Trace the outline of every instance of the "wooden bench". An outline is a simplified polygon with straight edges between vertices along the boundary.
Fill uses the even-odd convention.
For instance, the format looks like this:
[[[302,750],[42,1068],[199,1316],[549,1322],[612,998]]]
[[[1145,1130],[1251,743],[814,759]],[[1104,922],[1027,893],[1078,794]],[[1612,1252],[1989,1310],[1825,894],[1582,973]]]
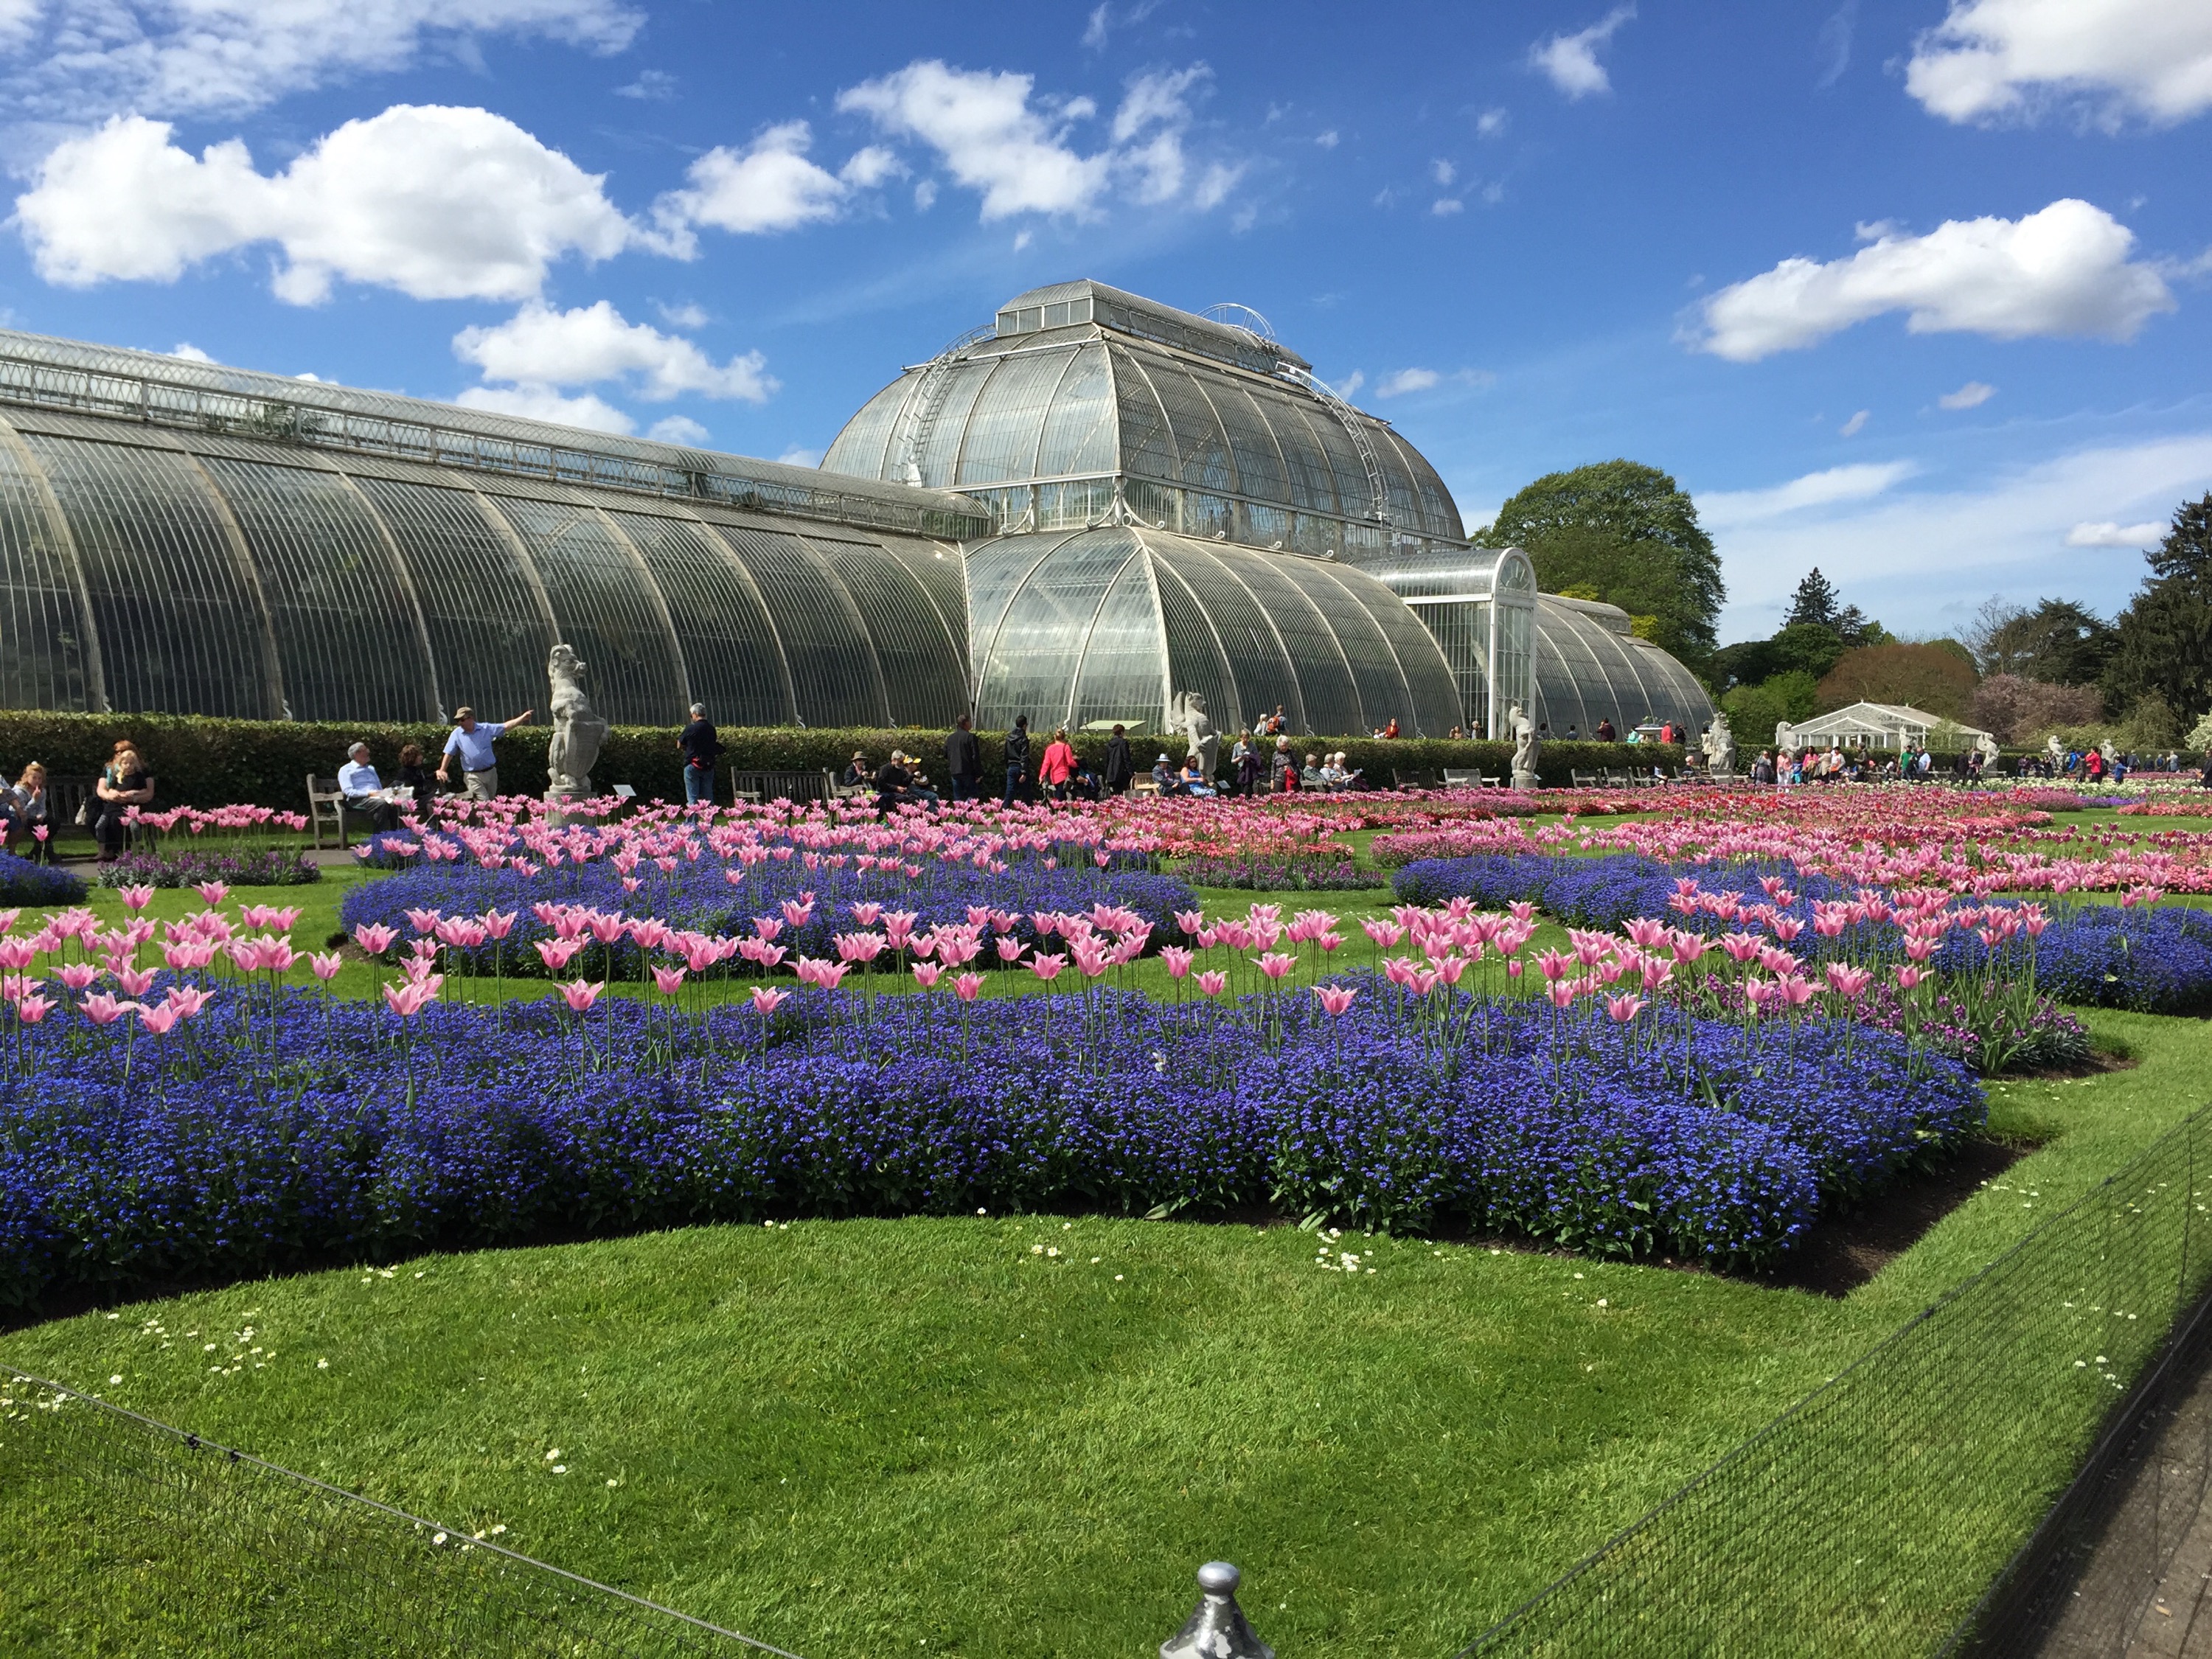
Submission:
[[[732,768],[732,775],[734,799],[758,803],[780,799],[799,803],[832,799],[836,775],[825,769],[811,771],[744,770]]]
[[[1482,781],[1477,769],[1453,769],[1446,768],[1442,772],[1443,787],[1448,790],[1478,788],[1481,787]]]
[[[343,850],[349,845],[348,816],[343,795],[335,777],[319,777],[311,773],[306,775],[306,786],[314,847],[319,849],[324,846],[323,837],[326,828],[335,834],[337,848]]]
[[[1394,769],[1392,773],[1394,788],[1401,792],[1432,790],[1438,787],[1435,774],[1420,769],[1401,770]]]

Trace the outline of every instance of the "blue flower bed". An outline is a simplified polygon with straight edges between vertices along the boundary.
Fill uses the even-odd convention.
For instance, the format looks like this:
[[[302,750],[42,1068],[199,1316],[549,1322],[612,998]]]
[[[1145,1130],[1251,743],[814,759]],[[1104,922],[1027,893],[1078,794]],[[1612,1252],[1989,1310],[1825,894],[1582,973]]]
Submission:
[[[1682,916],[1668,908],[1678,878],[1691,876],[1708,892],[1733,892],[1749,902],[1768,902],[1760,878],[1779,876],[1796,896],[1782,912],[1808,923],[1807,930],[1787,947],[1810,962],[1895,958],[1899,932],[1888,924],[1856,925],[1830,941],[1810,931],[1814,902],[1850,900],[1859,889],[1788,865],[1667,865],[1634,854],[1585,859],[1534,854],[1483,855],[1413,862],[1400,870],[1393,886],[1404,901],[1432,906],[1462,896],[1486,908],[1522,900],[1575,926],[1615,930],[1632,917],[1650,916],[1717,936],[1733,926],[1709,915]],[[2179,904],[2135,908],[2075,903],[2057,911],[2039,941],[2018,938],[1998,947],[2000,969],[2026,973],[2032,957],[2037,989],[2059,1001],[2170,1014],[2212,1011],[2212,914]],[[1937,969],[1954,973],[1979,970],[1989,951],[1973,934],[1953,932],[1931,961]]]
[[[76,873],[0,851],[0,904],[13,906],[60,905],[81,902],[88,894],[86,883]]]
[[[1017,915],[1016,937],[1036,943],[1033,912],[1086,913],[1100,903],[1134,910],[1155,928],[1152,948],[1180,939],[1175,912],[1199,908],[1195,894],[1181,880],[1125,868],[1054,867],[1031,861],[995,872],[963,866],[934,866],[920,884],[896,872],[811,869],[796,860],[756,864],[732,886],[720,861],[702,859],[664,873],[647,864],[635,892],[624,888],[620,872],[603,860],[568,866],[533,875],[468,863],[441,863],[413,868],[356,885],[341,902],[341,920],[349,932],[366,923],[393,927],[403,940],[415,937],[406,915],[411,909],[438,909],[448,915],[479,915],[489,908],[514,913],[520,918],[499,957],[507,974],[544,975],[547,970],[532,945],[555,935],[532,912],[533,904],[546,901],[657,917],[675,927],[719,935],[750,936],[755,915],[781,919],[781,904],[811,890],[817,896],[811,921],[781,931],[775,941],[794,955],[835,957],[834,934],[860,930],[848,907],[860,902],[917,913],[917,931],[967,921],[969,907],[981,906]],[[612,970],[618,977],[638,977],[641,963],[635,946],[626,940],[613,947]],[[491,971],[493,950],[448,952],[446,962]],[[595,942],[577,962],[597,975],[606,969],[607,958]],[[975,966],[1000,966],[995,951],[986,951]]]
[[[761,1218],[1085,1209],[1206,1213],[1254,1205],[1406,1231],[1457,1223],[1605,1254],[1674,1253],[1722,1264],[1769,1263],[1795,1245],[1826,1198],[1862,1194],[1984,1121],[1983,1095],[1966,1071],[1882,1034],[1817,1020],[1747,1028],[1653,1009],[1624,1029],[1586,1006],[1564,1017],[1534,1001],[1414,1000],[1369,976],[1351,1013],[1330,1021],[1302,996],[1273,1005],[1166,1004],[1110,992],[987,1000],[966,1007],[945,996],[878,999],[871,1014],[849,994],[800,993],[769,1018],[732,1004],[695,1023],[635,1001],[608,1001],[580,1020],[551,1000],[499,1008],[438,1003],[404,1024],[375,1006],[224,989],[204,1013],[159,1042],[62,1010],[24,1032],[0,1091],[0,1302],[33,1303],[56,1285],[222,1278],[407,1252]]]

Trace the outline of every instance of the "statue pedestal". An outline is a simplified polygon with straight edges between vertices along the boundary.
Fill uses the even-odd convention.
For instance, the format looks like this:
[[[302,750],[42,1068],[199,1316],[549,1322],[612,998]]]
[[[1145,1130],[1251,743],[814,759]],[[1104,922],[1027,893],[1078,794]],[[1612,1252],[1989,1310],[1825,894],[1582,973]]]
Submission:
[[[592,821],[589,814],[563,811],[564,806],[592,799],[592,791],[587,779],[579,784],[550,787],[543,798],[548,807],[548,823],[554,828],[565,827],[573,823],[588,823]]]
[[[1531,791],[1538,789],[1540,786],[1537,774],[1532,771],[1516,769],[1511,773],[1511,787],[1517,791]]]

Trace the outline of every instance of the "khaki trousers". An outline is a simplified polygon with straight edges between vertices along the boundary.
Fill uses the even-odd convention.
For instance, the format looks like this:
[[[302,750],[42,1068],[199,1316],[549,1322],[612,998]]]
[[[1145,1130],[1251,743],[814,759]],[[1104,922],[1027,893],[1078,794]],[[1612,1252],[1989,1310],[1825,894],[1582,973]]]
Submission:
[[[465,794],[471,799],[489,801],[497,797],[499,793],[498,769],[495,766],[477,771],[464,770],[463,783]]]

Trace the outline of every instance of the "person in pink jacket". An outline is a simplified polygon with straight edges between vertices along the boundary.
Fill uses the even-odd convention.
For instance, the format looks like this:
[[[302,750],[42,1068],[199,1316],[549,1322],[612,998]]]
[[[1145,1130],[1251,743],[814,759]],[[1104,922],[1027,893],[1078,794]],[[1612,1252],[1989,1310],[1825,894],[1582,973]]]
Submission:
[[[1040,782],[1051,790],[1053,798],[1057,800],[1066,800],[1069,798],[1068,783],[1077,772],[1079,762],[1064,728],[1056,730],[1041,760],[1039,774]]]

